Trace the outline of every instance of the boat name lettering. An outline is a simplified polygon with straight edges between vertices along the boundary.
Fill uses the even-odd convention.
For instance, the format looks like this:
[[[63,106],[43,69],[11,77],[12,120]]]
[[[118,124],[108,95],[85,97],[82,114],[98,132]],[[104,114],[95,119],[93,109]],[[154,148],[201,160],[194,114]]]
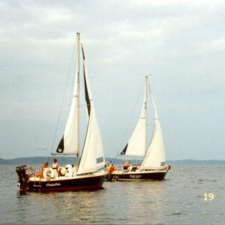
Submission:
[[[131,175],[129,176],[133,179],[138,179],[142,177],[141,175]]]
[[[61,184],[59,183],[50,183],[46,184],[46,186],[61,186]]]

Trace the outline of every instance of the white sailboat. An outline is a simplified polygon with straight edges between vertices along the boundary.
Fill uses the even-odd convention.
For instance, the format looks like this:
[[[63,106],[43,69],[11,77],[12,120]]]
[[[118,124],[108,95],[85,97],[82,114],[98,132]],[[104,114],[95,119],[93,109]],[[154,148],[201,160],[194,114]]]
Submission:
[[[75,87],[74,90],[71,107],[63,136],[56,150],[55,154],[60,155],[77,155],[77,160],[76,167],[69,165],[60,168],[62,172],[58,171],[60,173],[54,173],[54,168],[43,168],[43,177],[41,177],[39,173],[30,174],[24,166],[17,167],[17,171],[19,178],[20,190],[27,191],[62,191],[69,190],[92,189],[97,189],[102,187],[106,175],[105,166],[105,161],[103,145],[99,128],[95,112],[95,109],[86,67],[86,61],[83,48],[80,44],[80,35],[78,32],[77,37],[77,46],[76,69]],[[82,152],[80,150],[80,75],[80,47],[82,48],[83,60],[84,84],[85,96],[88,118],[88,122],[85,140],[84,140]]]
[[[143,104],[140,116],[138,122],[134,131],[132,135],[127,144],[123,150],[120,155],[122,156],[143,157],[142,164],[133,166],[129,165],[124,166],[124,168],[119,167],[109,174],[108,173],[109,180],[119,180],[142,179],[148,179],[163,180],[170,167],[171,166],[166,165],[166,161],[164,145],[159,119],[154,100],[151,94],[152,100],[154,119],[154,128],[152,138],[148,147],[147,146],[147,98],[150,91],[148,81],[148,77],[146,77],[145,82],[145,86]]]

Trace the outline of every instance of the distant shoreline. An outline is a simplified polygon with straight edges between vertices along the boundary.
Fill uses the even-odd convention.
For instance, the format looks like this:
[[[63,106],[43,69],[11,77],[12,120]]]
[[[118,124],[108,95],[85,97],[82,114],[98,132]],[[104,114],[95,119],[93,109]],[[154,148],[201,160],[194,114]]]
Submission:
[[[50,161],[51,162],[54,157],[22,157],[24,158],[5,159],[0,158],[0,165],[17,165],[30,164],[34,164],[39,165],[37,164],[42,164],[46,161]],[[182,160],[169,160],[168,159],[167,164],[192,164],[190,165],[199,164],[225,164],[225,160],[196,160],[188,159],[184,159]],[[60,164],[75,164],[76,161],[74,157],[57,157]],[[116,164],[122,164],[128,159],[119,159],[117,158],[114,162],[114,158],[110,158],[106,157],[106,162],[113,161],[115,165]],[[131,164],[137,164],[141,162],[140,160],[129,160],[133,163]]]

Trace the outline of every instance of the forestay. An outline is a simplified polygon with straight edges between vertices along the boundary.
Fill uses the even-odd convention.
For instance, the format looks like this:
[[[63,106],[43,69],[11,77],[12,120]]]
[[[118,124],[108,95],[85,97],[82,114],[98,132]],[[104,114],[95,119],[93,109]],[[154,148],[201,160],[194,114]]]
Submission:
[[[148,150],[144,159],[141,165],[140,169],[150,169],[159,168],[165,166],[165,160],[166,162],[165,155],[164,144],[162,135],[161,128],[158,115],[153,97],[152,95],[152,99],[154,114],[154,120],[155,124],[153,134],[152,140],[149,146]]]
[[[92,95],[88,78],[86,64],[84,52],[82,47],[82,49],[84,66],[84,73],[85,93],[85,97],[87,105],[87,108],[89,119],[86,137],[80,162],[77,175],[78,174],[82,174],[94,172],[98,170],[99,169],[104,168],[105,164],[104,152],[103,145],[101,137],[97,120],[95,112],[94,103],[92,99]]]

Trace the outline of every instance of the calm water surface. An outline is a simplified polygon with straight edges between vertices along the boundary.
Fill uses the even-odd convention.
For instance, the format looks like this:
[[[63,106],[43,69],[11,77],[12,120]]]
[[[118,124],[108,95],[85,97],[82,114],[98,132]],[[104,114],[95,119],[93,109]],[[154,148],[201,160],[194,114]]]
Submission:
[[[1,175],[0,184],[0,223],[10,223],[57,224],[55,223],[72,224],[76,223],[83,224],[191,224],[225,224],[225,165],[172,165],[172,168],[167,175],[165,181],[152,181],[104,182],[104,189],[96,191],[63,192],[46,194],[36,193],[29,193],[25,195],[20,195],[17,190],[17,176],[15,170],[15,166],[0,166]],[[211,201],[204,201],[204,193],[213,193],[215,198]]]

